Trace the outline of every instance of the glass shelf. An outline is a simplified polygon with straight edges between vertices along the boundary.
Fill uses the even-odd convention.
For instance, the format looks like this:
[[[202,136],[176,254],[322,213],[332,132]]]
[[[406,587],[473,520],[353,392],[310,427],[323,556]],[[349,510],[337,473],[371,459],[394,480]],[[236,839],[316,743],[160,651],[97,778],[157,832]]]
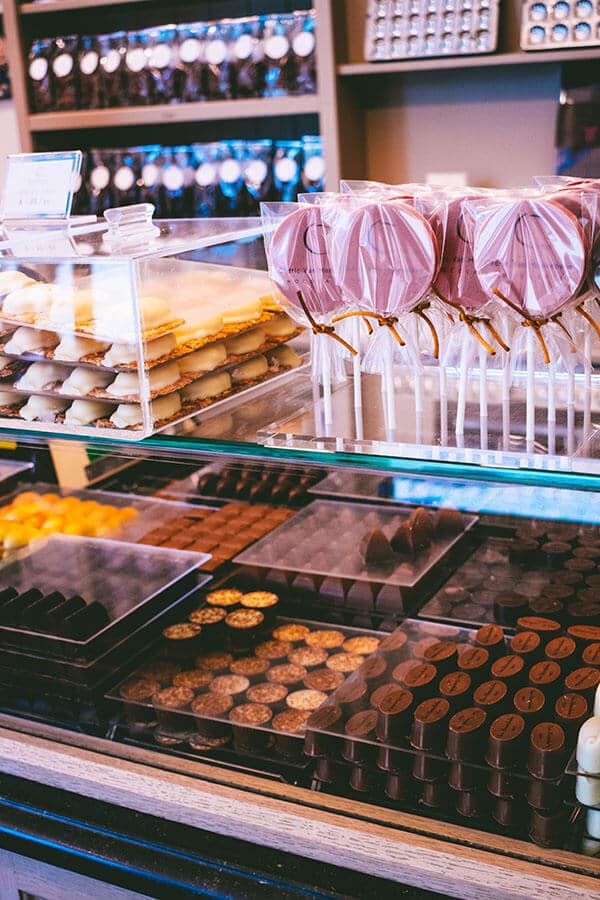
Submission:
[[[298,460],[392,474],[402,473],[592,490],[600,490],[600,425],[597,421],[584,439],[580,420],[576,416],[572,434],[572,455],[549,454],[539,445],[532,454],[524,448],[524,403],[513,403],[509,442],[502,447],[502,430],[497,408],[489,402],[488,450],[480,450],[480,421],[467,413],[463,445],[458,447],[452,432],[445,447],[440,442],[439,402],[434,391],[435,378],[426,386],[419,436],[416,432],[411,393],[402,391],[402,375],[398,375],[396,420],[400,425],[392,435],[385,433],[378,376],[363,376],[363,402],[361,428],[359,432],[353,406],[353,390],[351,378],[333,391],[333,425],[325,426],[322,401],[312,382],[307,367],[279,377],[276,384],[264,383],[212,410],[207,410],[134,445],[109,439],[85,440],[86,448],[120,457],[164,457],[183,460],[202,454],[226,454],[243,458]],[[52,439],[55,444],[79,439],[60,438],[41,431],[4,430],[0,434],[1,439],[40,444]],[[556,444],[558,450],[566,449],[566,410],[557,411]]]

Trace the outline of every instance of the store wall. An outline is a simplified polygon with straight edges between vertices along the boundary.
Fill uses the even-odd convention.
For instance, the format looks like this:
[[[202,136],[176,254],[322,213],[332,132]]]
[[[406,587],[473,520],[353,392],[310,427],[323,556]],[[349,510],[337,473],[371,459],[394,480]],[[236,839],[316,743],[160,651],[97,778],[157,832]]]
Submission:
[[[560,66],[531,67],[518,66],[502,72],[502,77],[493,69],[417,73],[387,80],[371,103],[366,115],[367,159],[367,176],[392,181],[423,181],[430,172],[466,172],[466,183],[482,186],[509,187],[529,183],[533,174],[552,173],[555,169],[554,136],[557,104],[560,92]]]

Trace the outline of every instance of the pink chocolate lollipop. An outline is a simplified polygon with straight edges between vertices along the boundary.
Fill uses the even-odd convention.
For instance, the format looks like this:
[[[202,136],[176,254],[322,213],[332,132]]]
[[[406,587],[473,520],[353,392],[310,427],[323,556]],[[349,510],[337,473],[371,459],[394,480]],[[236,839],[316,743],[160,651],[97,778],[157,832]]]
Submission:
[[[368,203],[353,211],[348,217],[347,226],[342,233],[336,233],[332,248],[334,270],[345,293],[359,308],[386,317],[395,316],[404,311],[410,311],[419,301],[430,287],[436,270],[436,243],[432,229],[425,219],[404,203],[397,201]]]
[[[440,269],[434,284],[442,298],[457,304],[469,311],[477,311],[490,301],[490,296],[482,287],[475,269],[471,244],[464,219],[462,205],[465,197],[461,196],[450,200],[447,205],[447,215],[443,255]]]
[[[342,295],[333,277],[325,237],[325,230],[320,207],[316,205],[306,205],[295,210],[280,223],[274,232],[269,252],[271,276],[292,307],[303,317],[304,312],[296,292],[301,292],[308,310],[316,316],[328,316],[341,311],[344,305]]]
[[[476,218],[473,251],[475,268],[482,286],[491,295],[496,289],[526,315],[535,318],[547,318],[555,314],[576,295],[585,274],[586,258],[584,232],[575,216],[566,209],[544,199],[516,199],[494,207]]]

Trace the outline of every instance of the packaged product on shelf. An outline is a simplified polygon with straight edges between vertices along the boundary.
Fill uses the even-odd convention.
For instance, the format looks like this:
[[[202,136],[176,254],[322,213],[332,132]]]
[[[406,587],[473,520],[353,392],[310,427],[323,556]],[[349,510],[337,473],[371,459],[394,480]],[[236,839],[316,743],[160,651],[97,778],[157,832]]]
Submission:
[[[59,110],[72,110],[77,109],[79,103],[77,74],[75,64],[77,53],[78,40],[76,36],[55,38],[51,55],[51,78],[53,90],[53,108]]]
[[[45,112],[51,109],[53,104],[50,76],[50,59],[52,48],[52,40],[48,38],[35,41],[31,47],[28,58],[28,69],[31,105],[32,112],[39,113]]]
[[[316,24],[315,11],[296,12],[296,25],[292,39],[292,48],[295,58],[294,86],[290,93],[305,94],[314,93],[317,89],[316,56],[316,43],[315,28]]]
[[[102,151],[94,150],[89,153],[87,179],[89,202],[89,214],[101,215],[104,210],[113,206],[113,197],[111,185],[111,169],[109,165],[113,160],[109,157],[103,155]]]
[[[162,182],[162,168],[161,153],[162,149],[160,145],[140,147],[140,156],[141,168],[138,198],[140,202],[153,204],[158,212],[160,204],[160,194]]]
[[[323,156],[323,150],[321,136],[310,136],[306,135],[302,137],[303,165],[301,177],[302,187],[305,192],[322,192],[325,188],[325,162]]]
[[[243,215],[243,209],[245,189],[241,163],[241,159],[243,151],[243,142],[224,142],[222,146],[222,160],[219,169],[219,183],[218,202],[216,215]]]
[[[230,83],[230,68],[232,47],[231,43],[232,25],[227,22],[221,22],[208,25],[204,54],[205,62],[205,95],[208,100],[230,99],[232,95]]]
[[[127,48],[125,58],[126,105],[136,106],[152,104],[152,78],[148,66],[148,34],[143,32],[128,32],[127,37]]]
[[[85,36],[80,39],[77,60],[77,74],[79,85],[79,101],[81,109],[97,109],[104,106],[103,85],[100,76],[100,65],[101,47],[99,39],[95,37]]]
[[[192,214],[191,200],[193,176],[190,159],[191,153],[187,147],[178,147],[171,151],[164,151],[163,158],[161,200],[161,215],[170,218],[188,216]]]
[[[147,32],[148,48],[149,53],[148,60],[149,71],[153,82],[153,102],[163,104],[174,102],[178,99],[178,85],[180,72],[178,68],[177,49],[176,45],[177,29],[173,26],[156,29],[152,29]]]
[[[262,96],[264,88],[265,65],[262,39],[262,23],[258,17],[236,20],[232,25],[231,81],[233,94],[237,98]]]
[[[271,165],[272,147],[272,141],[268,140],[247,142],[244,149],[244,155],[242,163],[242,168],[245,186],[249,203],[248,214],[259,214],[259,204],[270,196],[273,182]]]
[[[204,85],[204,70],[205,64],[204,60],[207,26],[203,23],[179,25],[177,29],[179,67],[181,75],[177,91],[178,99],[184,102],[200,101],[206,99]]]
[[[295,16],[291,14],[273,15],[265,17],[263,29],[263,40],[266,66],[264,96],[280,96],[294,93],[294,81],[295,65],[294,54],[291,47],[291,42],[296,20]]]
[[[127,88],[126,72],[127,35],[123,30],[108,35],[104,35],[99,38],[100,68],[105,106],[111,107],[120,107],[126,105],[127,99],[126,86]]]
[[[219,142],[210,144],[196,144],[193,148],[195,170],[194,175],[193,197],[192,201],[193,207],[193,215],[200,217],[211,217],[216,214],[220,159],[222,146]]]
[[[129,205],[137,202],[138,196],[138,180],[140,172],[140,164],[139,155],[132,153],[126,153],[122,154],[117,152],[114,157],[113,192],[113,201],[117,206]]]
[[[292,201],[296,199],[300,183],[300,165],[302,157],[302,145],[300,141],[281,141],[276,143],[273,160],[274,199],[284,201]]]

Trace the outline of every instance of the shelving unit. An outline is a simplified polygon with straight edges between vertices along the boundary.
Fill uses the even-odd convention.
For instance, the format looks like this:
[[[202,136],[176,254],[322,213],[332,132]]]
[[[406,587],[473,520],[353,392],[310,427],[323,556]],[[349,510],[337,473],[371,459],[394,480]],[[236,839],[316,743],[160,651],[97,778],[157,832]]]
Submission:
[[[148,125],[176,122],[207,122],[211,121],[319,113],[320,107],[318,95],[305,95],[294,97],[278,97],[259,99],[244,99],[191,103],[172,105],[158,105],[82,111],[53,112],[30,115],[28,119],[31,132],[38,132],[121,126]]]
[[[294,117],[316,115],[325,148],[326,166],[332,183],[340,178],[337,124],[337,109],[331,5],[328,0],[315,0],[313,5],[318,15],[317,62],[319,94],[265,98],[213,101],[152,106],[56,112],[32,114],[29,108],[26,71],[26,57],[29,37],[59,34],[65,26],[54,23],[54,16],[70,11],[84,12],[106,8],[108,14],[119,17],[117,8],[138,3],[140,9],[136,27],[144,27],[144,22],[156,21],[157,6],[149,0],[51,0],[47,2],[18,4],[15,0],[5,0],[5,26],[12,82],[18,119],[22,151],[28,152],[46,148],[45,135],[53,132],[52,148],[72,147],[75,140],[82,149],[86,149],[86,136],[71,134],[89,129],[94,130],[93,141],[98,139],[98,129],[105,130],[108,136],[111,129],[140,128],[173,124],[186,125],[192,137],[194,123],[202,124],[203,139],[219,140],[222,135],[223,122],[253,122],[264,137],[271,137],[268,122],[277,117],[293,129]],[[177,19],[176,12],[171,8],[164,16],[164,21]],[[240,4],[239,15],[247,14],[248,6]],[[202,8],[195,11],[196,18],[202,18]],[[189,21],[188,12],[181,21]]]
[[[217,139],[225,121],[255,122],[268,135],[268,126],[260,123],[275,117],[293,126],[294,116],[315,114],[322,137],[329,186],[335,187],[341,176],[391,181],[422,181],[429,172],[465,172],[470,183],[503,187],[528,183],[535,174],[553,172],[555,165],[554,132],[563,74],[570,68],[593,67],[600,59],[600,48],[527,52],[519,51],[520,0],[510,0],[502,6],[498,53],[492,54],[370,63],[363,59],[364,24],[367,0],[314,0],[318,21],[318,95],[56,113],[29,114],[24,59],[26,39],[33,34],[52,34],[53,16],[72,11],[107,10],[107,15],[118,16],[118,8],[139,7],[139,26],[159,9],[153,0],[48,0],[39,3],[5,0],[5,27],[23,150],[45,149],[53,132],[52,147],[84,142],[84,136],[71,134],[85,129],[140,128],[180,123],[190,128],[201,122]],[[177,15],[171,8],[167,18]]]

